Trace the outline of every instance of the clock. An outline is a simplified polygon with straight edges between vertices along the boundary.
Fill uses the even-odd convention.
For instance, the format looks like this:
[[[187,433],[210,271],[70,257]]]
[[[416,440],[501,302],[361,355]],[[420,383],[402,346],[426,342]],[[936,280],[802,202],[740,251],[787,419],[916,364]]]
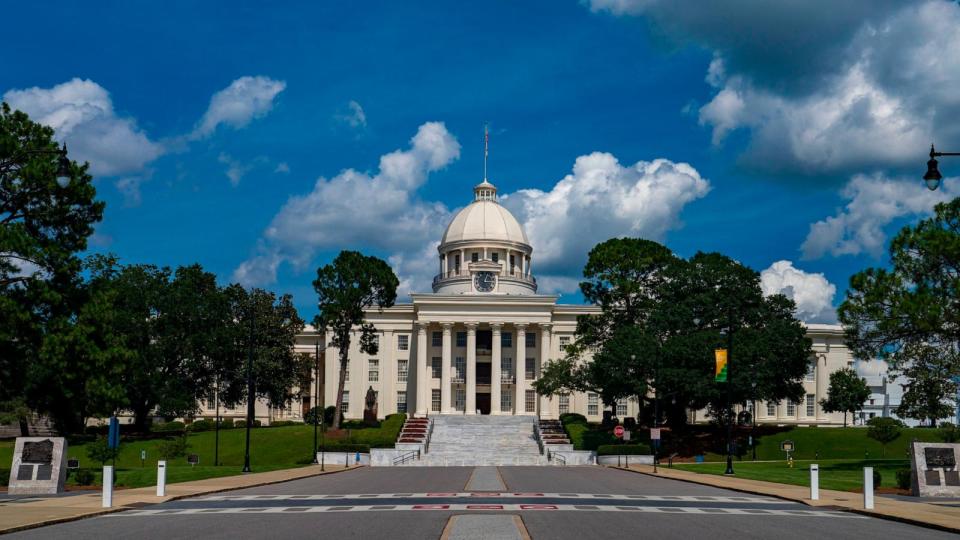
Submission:
[[[496,287],[496,276],[493,272],[485,271],[478,271],[474,276],[474,283],[475,289],[479,292],[490,292]]]

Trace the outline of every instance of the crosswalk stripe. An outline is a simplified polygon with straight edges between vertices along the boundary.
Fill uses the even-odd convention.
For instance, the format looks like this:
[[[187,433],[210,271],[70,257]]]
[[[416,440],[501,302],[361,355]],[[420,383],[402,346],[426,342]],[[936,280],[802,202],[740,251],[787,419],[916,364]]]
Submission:
[[[346,494],[289,495],[285,494],[267,495],[219,495],[189,499],[195,502],[226,501],[263,501],[361,499],[402,499],[459,498],[498,498],[509,499],[513,498],[546,499],[595,499],[651,501],[702,502],[792,504],[791,502],[773,498],[740,496],[690,496],[611,494],[586,494],[564,493],[522,492],[509,493],[495,492],[429,492],[423,493]]]

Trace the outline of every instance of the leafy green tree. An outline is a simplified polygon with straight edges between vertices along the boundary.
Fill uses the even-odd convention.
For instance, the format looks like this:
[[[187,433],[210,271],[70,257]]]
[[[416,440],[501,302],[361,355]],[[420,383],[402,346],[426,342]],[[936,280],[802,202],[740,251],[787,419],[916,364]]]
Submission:
[[[365,311],[374,307],[380,310],[394,306],[399,281],[389,265],[377,257],[364,255],[355,251],[342,251],[333,261],[317,270],[317,277],[312,284],[318,295],[319,312],[314,324],[318,331],[330,330],[332,334],[332,345],[338,348],[339,353],[340,369],[336,402],[332,428],[339,429],[341,419],[341,409],[352,333],[357,326],[360,330],[360,351],[366,354],[376,354],[378,350],[373,325],[365,322]]]
[[[950,422],[943,422],[940,427],[939,434],[941,440],[947,443],[955,443],[960,442],[960,427]]]
[[[51,321],[70,319],[76,315],[80,262],[76,253],[83,251],[96,223],[101,220],[104,204],[95,200],[96,192],[86,166],[69,162],[69,177],[66,182],[58,181],[59,156],[52,129],[31,121],[27,115],[2,103],[0,107],[0,255],[0,382],[0,411],[16,417],[25,436],[29,409],[48,412],[28,397],[30,388],[37,385],[31,379],[31,369],[41,363],[42,342]],[[49,393],[57,393],[57,388],[46,388]]]
[[[882,454],[885,458],[885,449],[888,444],[899,438],[902,432],[903,423],[896,419],[888,417],[877,417],[869,419],[868,423],[867,436],[881,443],[883,448]]]
[[[960,375],[960,364],[957,360],[957,353],[948,349],[921,344],[907,344],[897,355],[896,368],[891,370],[891,376],[901,375],[907,380],[901,402],[896,410],[898,417],[911,418],[921,421],[929,420],[931,427],[935,427],[938,419],[951,416],[953,408],[948,400],[956,395],[958,385],[955,381]]]
[[[960,199],[936,205],[934,216],[902,229],[890,244],[890,268],[869,268],[852,276],[845,300],[838,310],[840,321],[847,327],[847,339],[855,355],[861,359],[885,358],[895,370],[901,358],[909,362],[909,356],[900,354],[907,347],[936,347],[954,351],[960,344],[960,275],[957,270],[960,266]],[[955,365],[960,361],[960,357],[954,355],[949,361]]]
[[[844,416],[844,428],[847,424],[847,414],[862,409],[864,402],[868,399],[870,392],[865,380],[859,376],[853,368],[843,368],[830,374],[827,398],[820,400],[821,406],[825,412],[842,412]]]
[[[88,444],[87,447],[87,456],[92,460],[100,463],[102,466],[118,457],[120,452],[119,448],[110,448],[106,437],[98,437],[95,441]]]

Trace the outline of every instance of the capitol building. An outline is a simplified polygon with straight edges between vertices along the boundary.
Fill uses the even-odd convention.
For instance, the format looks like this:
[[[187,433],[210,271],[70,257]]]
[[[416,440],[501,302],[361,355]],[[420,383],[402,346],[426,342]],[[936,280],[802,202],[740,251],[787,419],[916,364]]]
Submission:
[[[362,419],[367,395],[371,388],[376,396],[378,418],[402,411],[418,417],[438,415],[533,415],[550,420],[572,411],[599,423],[605,407],[596,393],[575,393],[546,397],[537,395],[533,386],[545,366],[575,340],[577,317],[601,312],[597,306],[561,304],[557,295],[539,294],[534,271],[535,251],[518,220],[497,201],[497,187],[485,180],[473,188],[473,201],[453,216],[438,245],[437,275],[433,279],[432,292],[410,294],[411,301],[382,310],[369,309],[365,321],[374,325],[379,346],[376,356],[360,352],[358,333],[352,340],[342,409],[345,419]],[[835,325],[806,325],[815,350],[804,384],[806,392],[801,402],[748,403],[758,422],[805,425],[841,425],[843,415],[824,412],[818,402],[826,396],[830,372],[853,365],[853,359],[844,343],[842,327]],[[319,334],[309,325],[296,339],[296,351],[318,358],[321,372],[309,395],[283,409],[272,409],[262,402],[256,405],[256,417],[264,423],[279,420],[301,420],[319,390],[321,406],[336,404],[339,363],[338,351],[331,345],[332,335]],[[621,419],[639,414],[639,403],[634,399],[624,399],[616,404],[614,415]],[[224,411],[224,417],[245,417],[245,405]],[[707,421],[703,411],[690,411],[690,422]],[[205,403],[199,416],[214,417],[213,403]]]

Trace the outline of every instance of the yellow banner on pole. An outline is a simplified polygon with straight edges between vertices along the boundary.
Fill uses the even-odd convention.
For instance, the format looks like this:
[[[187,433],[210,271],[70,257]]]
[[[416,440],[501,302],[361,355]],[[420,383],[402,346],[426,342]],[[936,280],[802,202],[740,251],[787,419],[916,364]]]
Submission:
[[[726,349],[715,349],[715,382],[727,382],[728,368],[728,353]]]

